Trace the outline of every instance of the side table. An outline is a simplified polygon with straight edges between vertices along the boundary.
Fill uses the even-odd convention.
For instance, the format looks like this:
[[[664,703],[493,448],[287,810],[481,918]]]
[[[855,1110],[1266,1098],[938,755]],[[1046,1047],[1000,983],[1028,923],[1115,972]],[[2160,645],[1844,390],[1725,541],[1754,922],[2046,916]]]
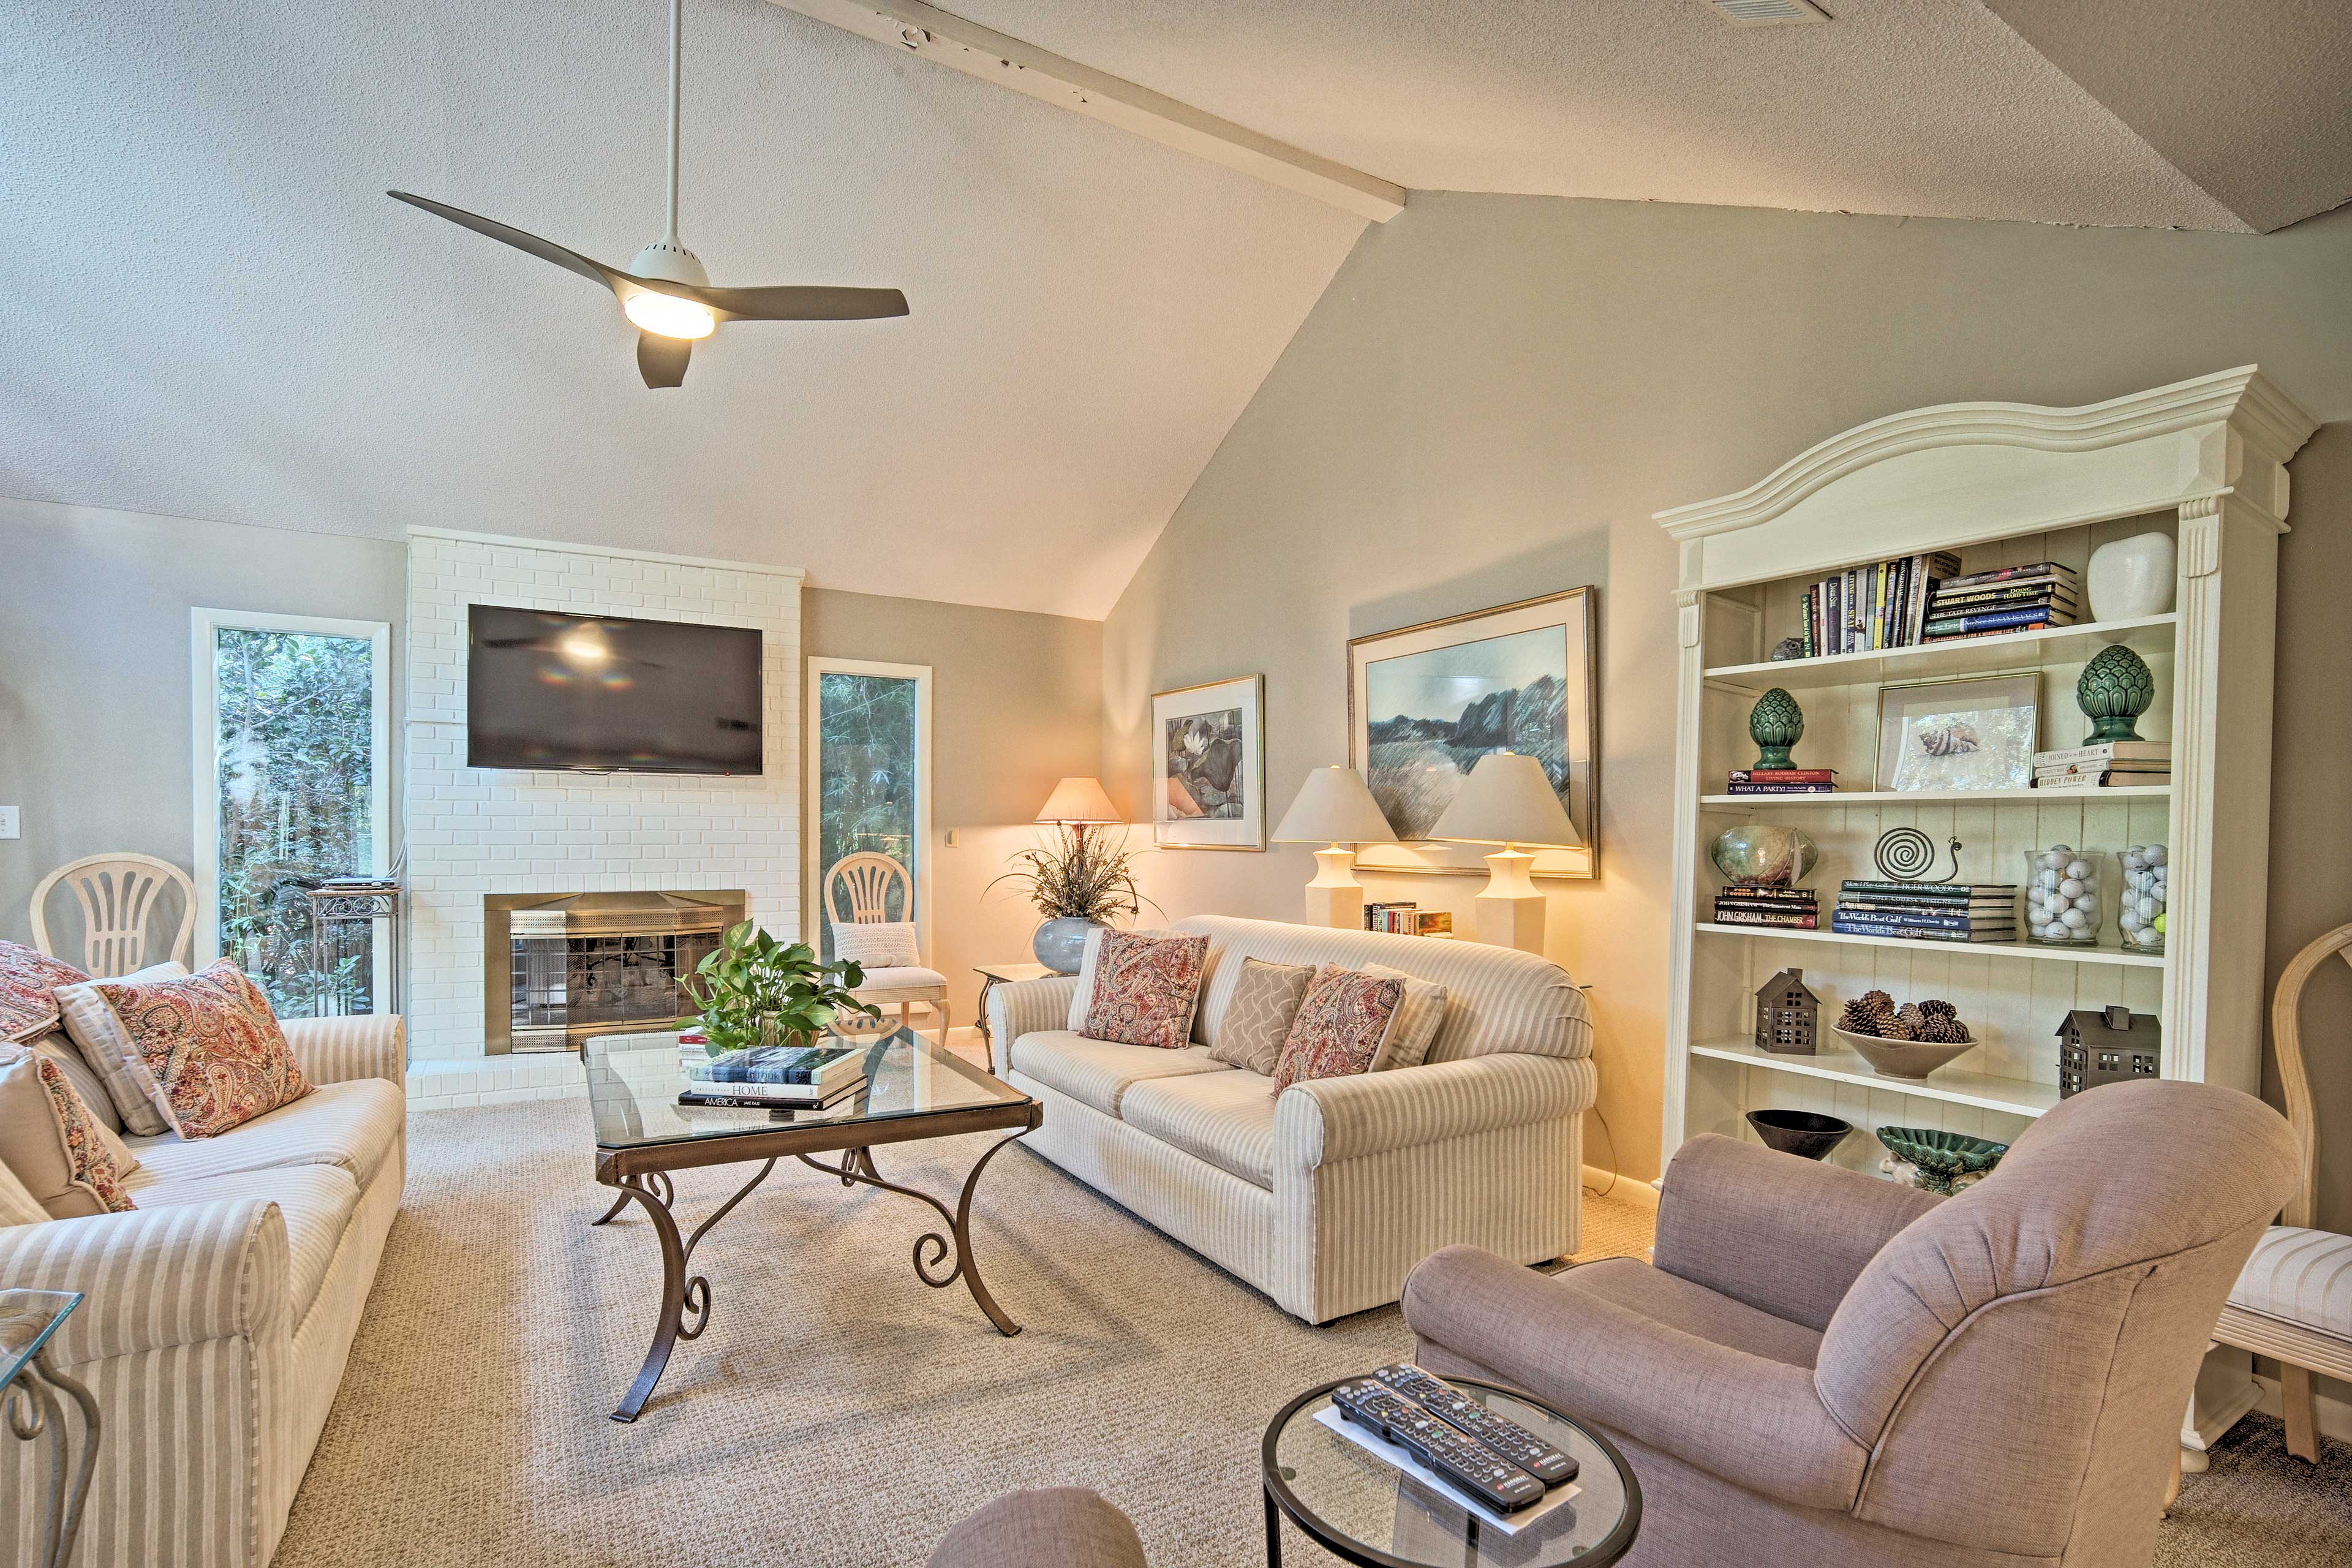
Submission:
[[[992,1034],[988,1011],[989,996],[997,984],[1048,977],[1060,973],[1045,965],[1032,962],[995,963],[977,965],[973,969],[983,980],[978,999],[978,1031],[992,1055]]]
[[[89,1486],[100,1434],[100,1415],[94,1399],[81,1384],[58,1371],[42,1353],[48,1342],[85,1298],[80,1292],[0,1289],[0,1399],[10,1432],[22,1442],[48,1437],[49,1463],[42,1563],[48,1568],[63,1568],[71,1557]],[[80,1411],[82,1430],[78,1457],[58,1394],[67,1394]]]

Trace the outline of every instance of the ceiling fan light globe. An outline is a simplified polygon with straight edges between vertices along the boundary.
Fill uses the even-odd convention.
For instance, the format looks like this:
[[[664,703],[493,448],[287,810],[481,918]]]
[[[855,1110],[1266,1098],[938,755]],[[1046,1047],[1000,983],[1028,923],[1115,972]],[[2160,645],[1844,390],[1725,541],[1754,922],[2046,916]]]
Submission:
[[[632,292],[622,303],[627,320],[643,331],[665,337],[695,341],[710,335],[716,328],[716,317],[709,308],[695,301],[649,291]]]

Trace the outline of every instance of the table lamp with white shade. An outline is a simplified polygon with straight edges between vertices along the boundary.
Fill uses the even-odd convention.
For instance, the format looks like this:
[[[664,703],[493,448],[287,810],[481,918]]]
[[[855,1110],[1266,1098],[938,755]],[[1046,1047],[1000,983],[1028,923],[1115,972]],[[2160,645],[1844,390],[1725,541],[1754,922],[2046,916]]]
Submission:
[[[1324,843],[1328,847],[1315,851],[1319,871],[1306,888],[1306,916],[1309,924],[1351,929],[1362,926],[1364,889],[1352,873],[1356,844],[1397,842],[1395,834],[1361,776],[1349,768],[1335,765],[1312,770],[1272,837],[1277,842]]]
[[[1566,812],[1539,761],[1528,755],[1498,751],[1480,758],[1433,828],[1430,836],[1440,840],[1502,845],[1500,849],[1485,857],[1491,879],[1475,900],[1478,940],[1540,954],[1544,941],[1546,900],[1528,874],[1535,857],[1520,847],[1579,848],[1584,842]]]
[[[1077,827],[1118,825],[1125,821],[1097,779],[1090,776],[1063,777],[1034,819],[1037,823]]]

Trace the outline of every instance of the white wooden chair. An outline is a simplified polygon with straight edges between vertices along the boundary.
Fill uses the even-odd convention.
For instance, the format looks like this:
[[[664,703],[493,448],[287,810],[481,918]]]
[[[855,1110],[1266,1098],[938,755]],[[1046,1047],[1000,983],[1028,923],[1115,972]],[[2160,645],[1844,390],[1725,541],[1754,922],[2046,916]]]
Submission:
[[[191,876],[167,861],[139,854],[115,853],[86,857],[57,868],[39,883],[31,898],[30,922],[36,949],[62,959],[52,943],[44,910],[52,890],[63,880],[73,891],[82,914],[84,949],[79,966],[94,975],[124,975],[149,964],[173,959],[185,965],[190,960],[195,910],[195,889]],[[182,903],[175,933],[151,953],[150,937],[158,911],[156,896],[166,885],[178,888]]]
[[[892,858],[878,853],[862,852],[845,857],[826,872],[821,901],[820,916],[836,923],[867,924],[889,922],[892,894],[896,893],[900,918],[911,922],[914,888],[907,869]],[[945,974],[921,965],[919,951],[913,964],[865,965],[865,984],[853,993],[858,999],[885,1008],[896,1003],[902,1026],[911,1005],[919,1001],[937,1007],[940,1045],[947,1047],[950,1030],[949,984]]]
[[[2299,1007],[2305,984],[2331,956],[2352,963],[2352,923],[2326,933],[2301,951],[2282,973],[2272,1005],[2273,1031],[2288,1118],[2300,1149],[2302,1190],[2256,1247],[2221,1314],[2214,1339],[2280,1361],[2287,1448],[2293,1455],[2315,1463],[2319,1457],[2312,1379],[2315,1373],[2352,1381],[2352,1237],[2312,1228],[2317,1177],[2317,1135],[2314,1102],[2300,1042]]]

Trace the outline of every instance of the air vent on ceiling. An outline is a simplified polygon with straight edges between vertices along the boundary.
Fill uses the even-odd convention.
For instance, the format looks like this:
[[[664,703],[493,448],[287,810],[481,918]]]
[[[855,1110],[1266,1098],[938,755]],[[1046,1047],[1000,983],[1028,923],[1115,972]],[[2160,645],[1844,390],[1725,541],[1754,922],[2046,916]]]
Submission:
[[[1821,23],[1831,19],[1829,16],[1808,0],[1705,0],[1712,8],[1733,25],[1744,26]]]

